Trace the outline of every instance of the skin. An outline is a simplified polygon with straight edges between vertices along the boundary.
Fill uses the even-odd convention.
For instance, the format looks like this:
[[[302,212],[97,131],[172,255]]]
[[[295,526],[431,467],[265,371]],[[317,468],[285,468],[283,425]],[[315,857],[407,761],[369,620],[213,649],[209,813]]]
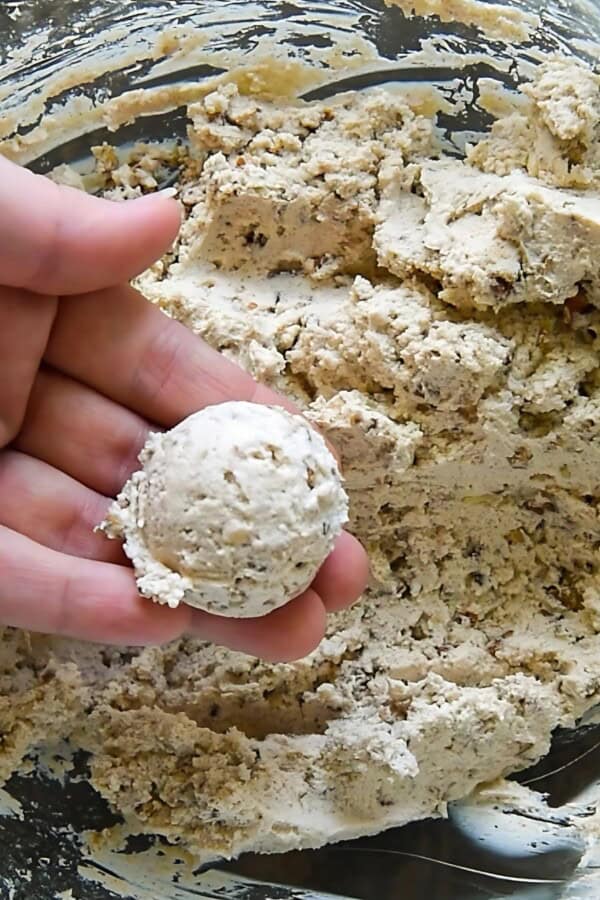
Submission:
[[[355,539],[345,532],[307,592],[263,619],[228,620],[183,606],[173,610],[156,605],[138,595],[133,573],[118,544],[93,531],[127,477],[138,468],[137,456],[150,430],[169,428],[205,405],[236,399],[291,407],[288,402],[254,380],[175,321],[168,319],[127,283],[163,254],[172,242],[181,223],[178,203],[160,194],[118,204],[58,185],[0,158],[0,604],[0,624],[116,645],[145,645],[165,642],[186,633],[273,661],[291,660],[308,654],[324,636],[327,614],[352,604],[364,590],[368,572],[366,554]]]

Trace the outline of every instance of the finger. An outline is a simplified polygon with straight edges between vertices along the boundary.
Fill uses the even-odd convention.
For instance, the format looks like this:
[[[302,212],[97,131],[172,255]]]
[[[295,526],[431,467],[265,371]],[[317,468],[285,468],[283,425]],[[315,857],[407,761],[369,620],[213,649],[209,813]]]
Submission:
[[[45,294],[71,294],[94,290],[129,279],[144,270],[167,249],[176,236],[180,223],[179,207],[175,201],[159,194],[121,203],[93,197],[72,188],[58,185],[0,157],[0,283]]]
[[[48,368],[42,368],[37,374],[30,395],[24,421],[13,446],[29,455],[39,459],[68,474],[81,483],[106,496],[114,497],[132,473],[140,468],[138,457],[150,431],[157,431],[158,427],[83,384]],[[270,402],[273,393],[259,385],[253,402]]]
[[[0,358],[2,365],[2,382],[0,402],[0,448],[10,442],[18,432],[25,414],[29,392],[39,364],[45,350],[57,305],[56,298],[35,296],[25,291],[9,288],[0,288]],[[3,251],[0,244],[0,256]]]
[[[0,623],[43,633],[52,633],[95,642],[122,645],[139,645],[163,643],[176,638],[189,628],[191,616],[189,608],[182,606],[174,610],[154,604],[138,595],[132,570],[123,566],[82,559],[54,551],[0,525]]]
[[[110,500],[82,486],[68,476],[39,461],[15,451],[5,451],[0,457],[0,495],[3,499],[0,515],[0,523],[60,553],[108,562],[123,563],[121,546],[92,531],[105,516]],[[252,646],[256,654],[271,659],[290,659],[302,656],[314,648],[322,636],[323,615],[320,608],[324,605],[330,612],[354,602],[364,589],[367,569],[365,553],[354,538],[345,534],[340,537],[334,552],[322,568],[314,585],[321,595],[320,606],[315,603],[315,593],[311,592],[283,608],[279,616],[233,622],[227,618],[202,615],[203,622],[194,623],[207,638],[214,639],[215,634],[220,635],[220,641],[244,648]]]
[[[132,472],[139,469],[138,455],[144,444],[151,427],[147,421],[79,382],[48,369],[41,369],[33,386],[24,422],[15,443],[16,447],[31,456],[36,457],[67,473],[82,484],[109,497],[116,495]]]
[[[351,605],[357,601],[367,587],[369,575],[369,564],[367,555],[361,544],[349,532],[342,532],[336,542],[335,548],[323,565],[313,582],[312,587],[321,597],[328,612],[338,611]]]
[[[164,643],[186,632],[206,640],[273,661],[291,660],[305,655],[319,643],[324,633],[326,617],[324,607],[316,594],[311,591],[263,619],[241,621],[212,616],[182,605],[175,610],[157,605],[137,594],[133,572],[125,567],[68,556],[45,547],[5,527],[0,525],[0,623],[43,633],[52,633],[95,642],[129,646]]]
[[[43,462],[16,451],[8,450],[0,453],[0,524],[54,550],[71,555],[100,561],[128,564],[120,545],[93,530],[104,518],[111,500],[85,487],[66,475]]]
[[[259,387],[251,376],[211,348],[183,325],[169,318],[130,287],[125,286],[62,300],[45,355],[46,362],[55,368],[86,384],[151,421],[169,428],[192,413],[208,405],[230,400],[250,400],[281,405],[296,411],[292,404],[267,388]]]
[[[264,617],[252,619],[235,619],[216,616],[197,610],[193,611],[190,629],[192,635],[237,650],[245,652],[271,662],[285,662],[302,658],[314,650],[323,638],[326,626],[326,612],[320,597],[312,590],[308,590],[301,596]]]

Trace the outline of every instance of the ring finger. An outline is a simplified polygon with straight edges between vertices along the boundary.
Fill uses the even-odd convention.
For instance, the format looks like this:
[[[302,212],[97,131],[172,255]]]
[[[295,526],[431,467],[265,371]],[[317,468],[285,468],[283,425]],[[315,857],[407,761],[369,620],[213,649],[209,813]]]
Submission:
[[[66,474],[39,460],[13,450],[0,452],[0,494],[2,501],[0,508],[0,524],[5,526],[55,551],[98,561],[128,564],[120,545],[93,531],[105,516],[110,499],[80,484]]]

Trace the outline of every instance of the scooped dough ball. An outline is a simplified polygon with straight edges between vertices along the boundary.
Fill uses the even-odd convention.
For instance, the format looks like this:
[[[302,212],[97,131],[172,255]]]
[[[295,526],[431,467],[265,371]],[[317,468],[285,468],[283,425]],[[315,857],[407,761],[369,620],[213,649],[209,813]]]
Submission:
[[[347,520],[348,501],[337,465],[323,438],[302,418],[277,408],[243,402],[231,402],[207,408],[187,418],[170,432],[151,434],[139,457],[144,468],[133,475],[111,507],[102,528],[109,537],[123,537],[125,552],[132,561],[141,593],[173,608],[182,602],[219,615],[242,618],[261,616],[284,604],[308,587]]]

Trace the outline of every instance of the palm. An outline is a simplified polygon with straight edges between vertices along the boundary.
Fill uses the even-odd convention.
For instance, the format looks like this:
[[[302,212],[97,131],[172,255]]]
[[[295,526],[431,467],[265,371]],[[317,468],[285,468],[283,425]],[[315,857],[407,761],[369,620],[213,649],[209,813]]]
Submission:
[[[155,199],[112,205],[54,185],[0,160],[0,202],[4,213],[0,231],[0,356],[3,384],[0,407],[0,622],[43,632],[54,632],[98,641],[130,644],[160,642],[186,632],[272,659],[294,658],[312,649],[323,635],[326,613],[356,599],[364,584],[366,568],[364,553],[350,536],[345,534],[307,593],[264,619],[240,621],[215,617],[184,607],[172,611],[152,604],[138,596],[133,575],[119,547],[93,531],[113,497],[132,470],[149,430],[172,425],[204,405],[229,399],[249,399],[259,402],[284,402],[149,304],[125,282],[152,262],[171,242],[179,225],[177,206],[171,201]]]

